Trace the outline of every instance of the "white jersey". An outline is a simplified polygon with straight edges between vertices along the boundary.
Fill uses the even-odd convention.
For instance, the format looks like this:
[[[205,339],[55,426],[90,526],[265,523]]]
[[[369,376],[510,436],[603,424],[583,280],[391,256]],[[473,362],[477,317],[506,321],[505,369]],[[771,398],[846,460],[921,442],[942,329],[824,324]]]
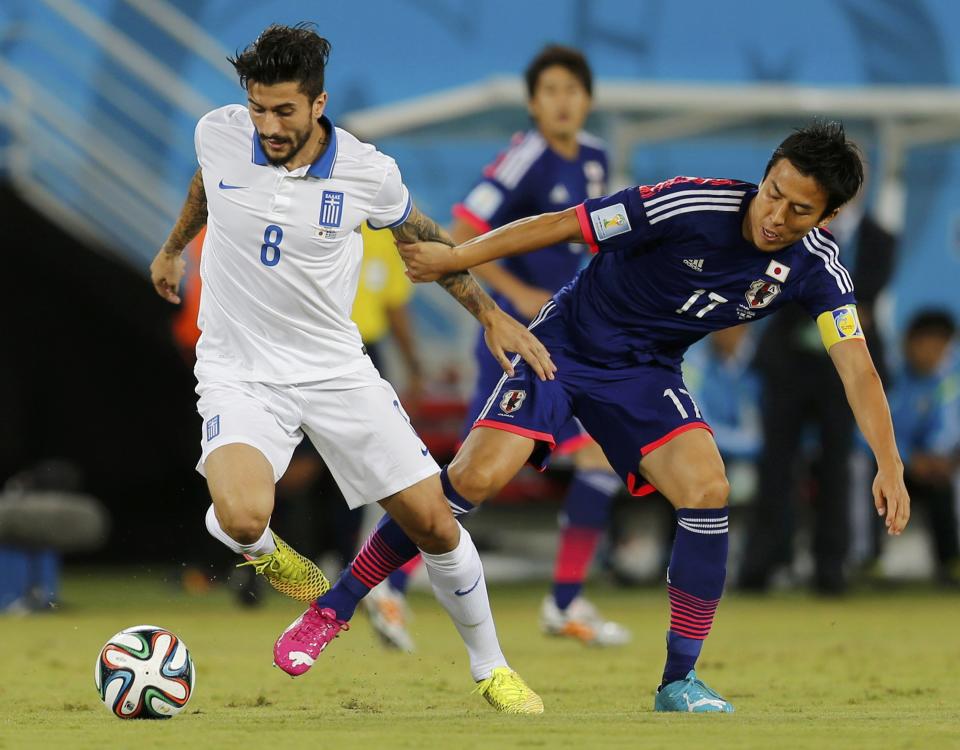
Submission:
[[[356,371],[367,362],[358,330],[350,317],[359,277],[362,249],[359,225],[366,220],[376,229],[404,222],[412,207],[395,161],[324,119],[331,141],[319,160],[292,171],[268,163],[245,106],[231,105],[210,112],[197,123],[195,144],[208,204],[207,230],[200,268],[202,288],[198,325],[202,332],[197,348],[196,374],[199,381],[251,381],[280,384],[322,381]]]

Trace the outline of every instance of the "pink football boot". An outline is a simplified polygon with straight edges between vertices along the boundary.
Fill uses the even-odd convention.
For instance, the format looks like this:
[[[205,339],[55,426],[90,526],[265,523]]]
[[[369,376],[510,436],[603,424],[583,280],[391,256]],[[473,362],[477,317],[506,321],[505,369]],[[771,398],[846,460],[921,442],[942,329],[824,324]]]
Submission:
[[[334,609],[320,608],[315,602],[281,634],[274,646],[274,664],[292,677],[300,676],[309,670],[326,646],[341,632],[349,629],[348,622],[337,619]]]

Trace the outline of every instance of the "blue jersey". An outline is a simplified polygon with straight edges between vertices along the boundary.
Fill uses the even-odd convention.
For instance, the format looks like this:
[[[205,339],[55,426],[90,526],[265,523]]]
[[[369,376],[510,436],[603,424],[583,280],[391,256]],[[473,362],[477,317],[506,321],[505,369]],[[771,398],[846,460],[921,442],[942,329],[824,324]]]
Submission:
[[[519,219],[569,208],[591,198],[602,196],[606,192],[607,158],[602,142],[586,134],[579,134],[579,154],[570,161],[552,150],[539,132],[531,131],[515,137],[509,149],[484,170],[483,177],[472,189],[463,202],[453,208],[454,215],[466,221],[482,233]],[[555,293],[574,277],[585,261],[582,245],[563,243],[526,254],[501,260],[502,267],[528,285]],[[495,299],[501,307],[516,318],[522,318],[501,295],[493,294]]]
[[[930,375],[920,375],[905,365],[895,378],[889,398],[892,418],[896,431],[898,450],[906,464],[915,453],[949,456],[960,450],[960,374],[945,368]]]
[[[748,207],[758,188],[741,181],[678,177],[658,185],[633,187],[600,199],[589,199],[576,208],[583,233],[597,255],[574,281],[555,296],[573,351],[595,363],[614,368],[650,363],[677,367],[686,349],[709,332],[767,316],[792,300],[801,304],[812,317],[855,303],[851,277],[839,261],[839,248],[830,233],[817,227],[797,242],[777,252],[763,252],[742,237],[742,225]]]

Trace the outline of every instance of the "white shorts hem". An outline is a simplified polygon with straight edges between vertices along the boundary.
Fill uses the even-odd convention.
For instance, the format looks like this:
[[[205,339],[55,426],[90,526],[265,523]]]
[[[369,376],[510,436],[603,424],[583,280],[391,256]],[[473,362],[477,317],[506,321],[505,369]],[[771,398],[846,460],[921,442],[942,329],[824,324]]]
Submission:
[[[195,468],[197,472],[206,479],[206,473],[204,465],[212,452],[224,446],[234,444],[242,444],[253,448],[260,452],[268,462],[272,468],[275,484],[281,478],[287,467],[278,467],[271,458],[269,452],[265,449],[264,445],[256,440],[245,435],[229,435],[222,437],[218,437],[216,445],[202,448],[201,456]]]
[[[419,471],[401,478],[397,478],[393,481],[378,488],[370,490],[371,497],[364,497],[357,495],[350,491],[343,491],[347,488],[341,487],[349,508],[354,509],[378,502],[410,487],[425,479],[440,473],[440,467],[435,463],[432,467],[428,466]]]

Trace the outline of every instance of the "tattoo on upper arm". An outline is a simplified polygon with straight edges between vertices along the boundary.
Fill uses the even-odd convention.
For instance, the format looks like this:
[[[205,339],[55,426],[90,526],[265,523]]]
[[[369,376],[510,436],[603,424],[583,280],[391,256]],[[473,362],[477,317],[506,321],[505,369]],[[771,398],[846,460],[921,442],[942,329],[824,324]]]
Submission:
[[[180,253],[206,224],[208,215],[207,202],[202,176],[202,171],[198,169],[192,179],[188,189],[188,193],[177,222],[163,246],[163,251]]]
[[[497,306],[468,271],[460,271],[441,277],[437,282],[466,309],[475,317],[479,318],[482,314],[495,308]],[[391,230],[397,242],[409,242],[428,241],[439,242],[452,247],[456,244],[447,232],[432,219],[413,207],[407,221]]]

